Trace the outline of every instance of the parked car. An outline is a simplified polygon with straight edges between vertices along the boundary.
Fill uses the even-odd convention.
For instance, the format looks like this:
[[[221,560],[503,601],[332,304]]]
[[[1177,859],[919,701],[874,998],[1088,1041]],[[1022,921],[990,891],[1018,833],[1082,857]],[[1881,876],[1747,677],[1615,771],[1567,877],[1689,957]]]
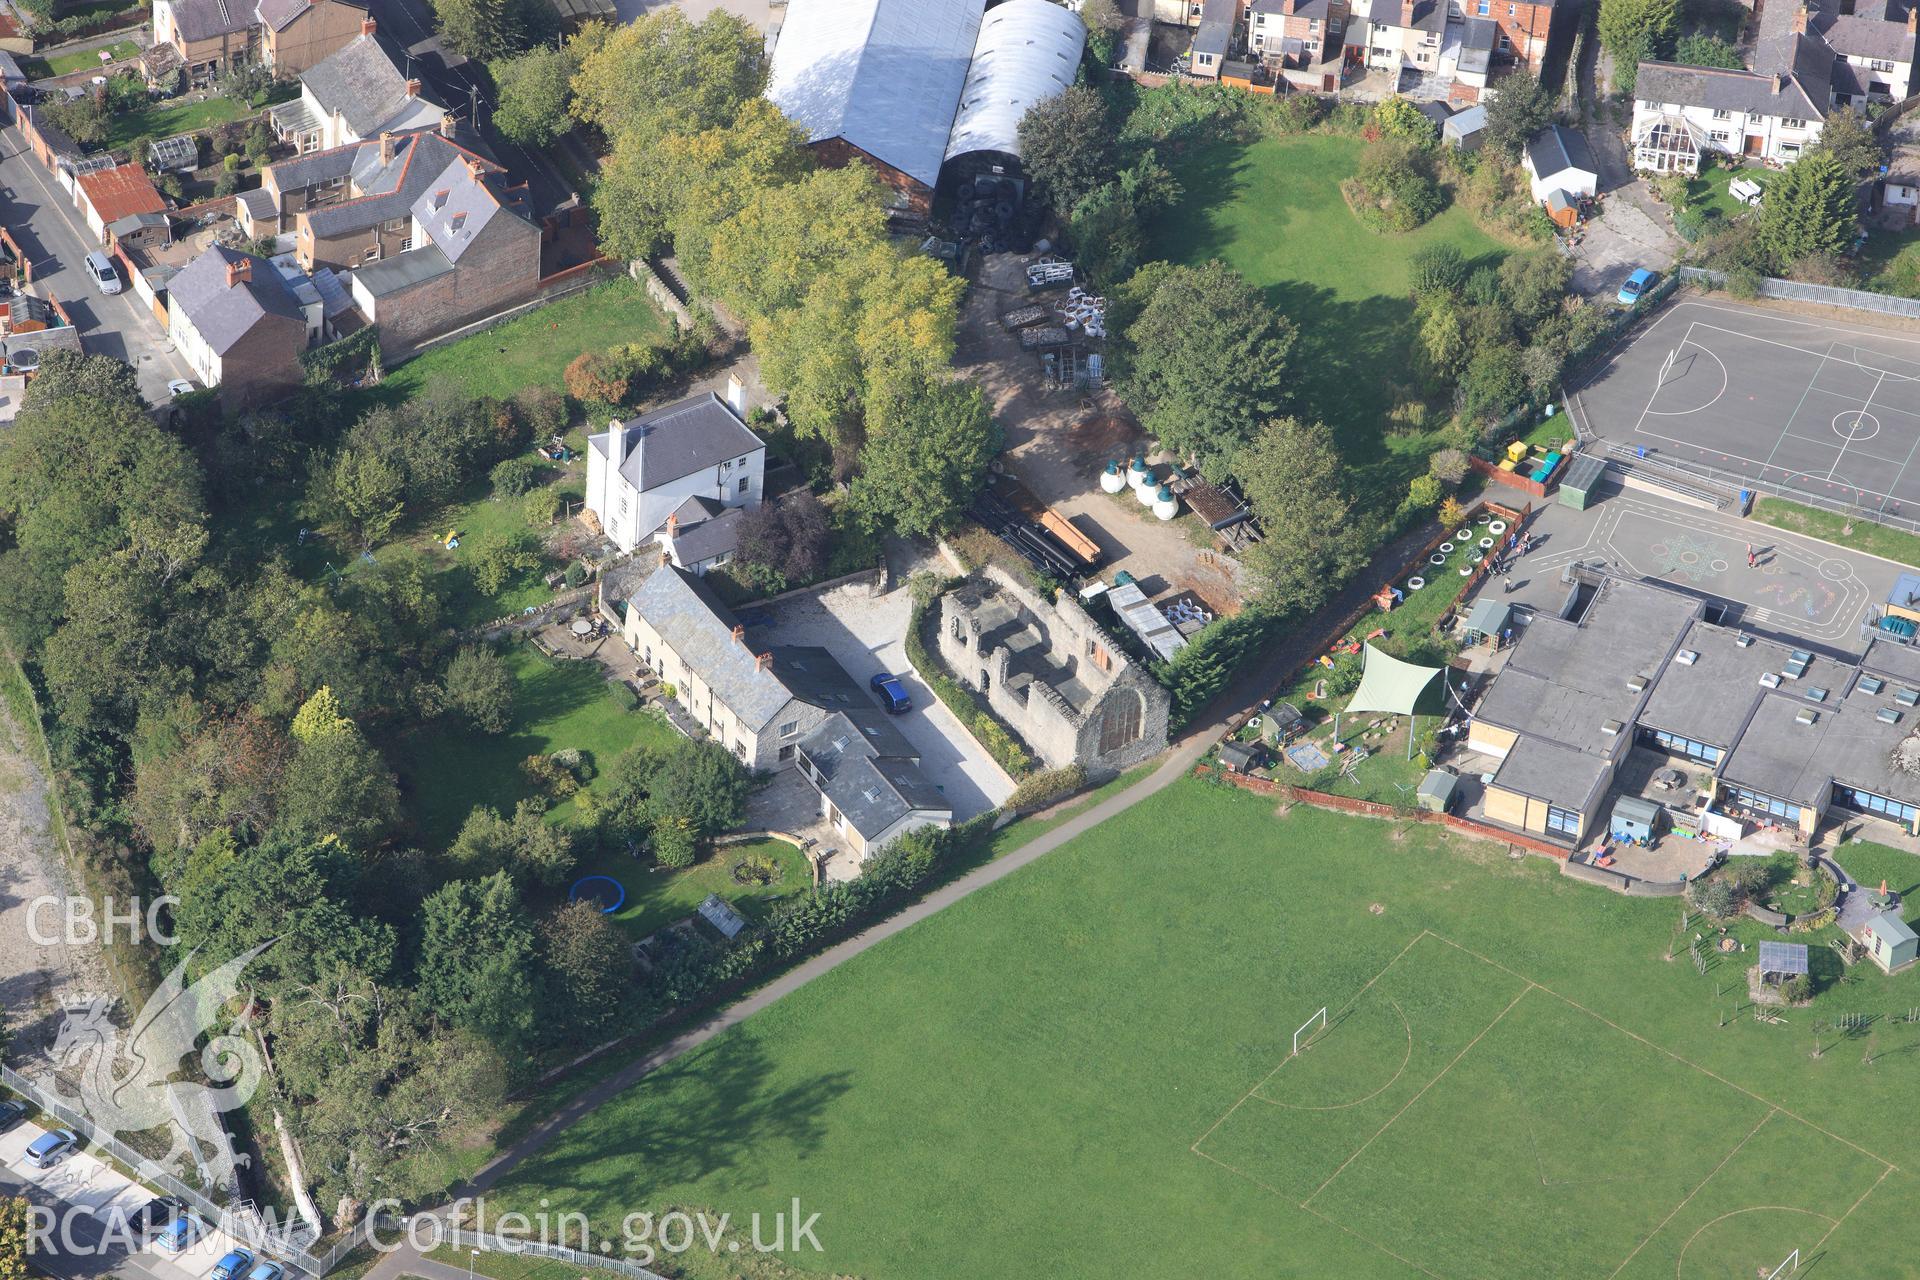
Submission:
[[[189,380],[177,378],[168,381],[167,390],[170,398],[177,398],[183,395],[192,394],[196,389],[195,384]]]
[[[255,1261],[252,1253],[245,1249],[234,1249],[222,1256],[211,1272],[209,1280],[236,1280],[249,1271]]]
[[[151,1199],[131,1216],[129,1224],[136,1236],[144,1240],[161,1232],[185,1213],[186,1205],[175,1197],[168,1196]]]
[[[46,1133],[29,1145],[25,1153],[26,1162],[33,1168],[42,1169],[52,1168],[79,1148],[79,1140],[71,1130],[60,1129]]]
[[[1642,268],[1633,271],[1621,287],[1617,295],[1617,301],[1624,306],[1634,306],[1642,295],[1652,284],[1656,278],[1655,272]]]
[[[154,1247],[159,1251],[171,1254],[182,1254],[199,1239],[204,1229],[199,1220],[189,1214],[182,1214],[176,1217],[163,1228],[154,1242]]]
[[[880,699],[887,714],[898,715],[911,710],[913,705],[909,694],[896,676],[884,672],[874,675],[870,681],[870,688]]]
[[[280,1264],[268,1261],[259,1262],[248,1274],[247,1280],[282,1280],[284,1273],[284,1269]]]
[[[22,1121],[28,1112],[27,1105],[19,1101],[10,1099],[0,1103],[0,1133],[6,1132]]]
[[[85,269],[102,295],[116,295],[122,291],[122,283],[117,271],[110,260],[103,254],[97,251],[86,254]]]

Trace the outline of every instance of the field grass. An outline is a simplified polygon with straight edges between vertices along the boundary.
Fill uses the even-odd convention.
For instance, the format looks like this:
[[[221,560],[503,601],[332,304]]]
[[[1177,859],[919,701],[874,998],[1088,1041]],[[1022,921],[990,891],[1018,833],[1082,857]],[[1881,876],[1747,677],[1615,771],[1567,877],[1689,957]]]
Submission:
[[[1753,518],[1763,523],[1880,557],[1901,564],[1920,567],[1920,537],[1864,518],[1852,519],[1779,498],[1761,497],[1754,503]]]
[[[653,712],[626,709],[622,690],[606,681],[603,668],[591,661],[564,662],[547,659],[528,644],[510,647],[504,655],[517,680],[513,722],[506,732],[496,735],[477,734],[460,725],[432,722],[405,738],[390,754],[408,789],[421,836],[430,850],[446,848],[474,806],[489,805],[505,814],[534,790],[519,766],[527,756],[571,748],[583,751],[602,772],[622,752],[633,746],[661,747],[679,739],[671,725]],[[571,800],[555,809],[558,821],[571,817]]]
[[[566,365],[583,351],[603,349],[616,343],[645,341],[667,335],[668,323],[637,282],[622,278],[565,298],[476,334],[433,349],[390,371],[377,390],[382,395],[412,395],[440,377],[451,380],[472,394],[505,397],[526,386],[538,383],[558,388]]]
[[[1725,1018],[1745,957],[1714,958],[1706,975],[1666,956],[1678,919],[1674,903],[1621,898],[1559,877],[1551,863],[1426,827],[1367,822],[1297,807],[1281,820],[1269,800],[1188,780],[804,987],[605,1105],[513,1171],[491,1199],[497,1209],[584,1211],[607,1234],[630,1212],[681,1203],[743,1214],[801,1206],[817,1212],[824,1252],[794,1259],[808,1269],[880,1279],[1011,1274],[1273,1276],[1751,1277],[1797,1248],[1828,1277],[1920,1276],[1920,1260],[1887,1245],[1920,1213],[1920,1183],[1904,1170],[1904,1104],[1920,1081],[1920,1029],[1884,1017],[1915,1004],[1920,982],[1859,967],[1841,984],[1830,950],[1815,959],[1816,1004],[1778,1025]],[[1293,1029],[1324,1004],[1332,1025],[1299,1059],[1287,1063]],[[1859,1041],[1815,1025],[1849,1011],[1875,1016],[1866,1062]],[[1743,942],[1774,935],[1740,925]]]
[[[709,894],[720,894],[751,920],[762,919],[775,902],[810,888],[812,879],[807,860],[797,847],[785,841],[766,839],[717,848],[696,865],[672,872],[620,854],[601,854],[580,862],[577,875],[607,874],[626,888],[625,902],[611,917],[636,939],[643,938],[676,921],[693,914]],[[739,883],[732,877],[731,866],[740,857],[758,854],[773,858],[778,870],[775,880],[765,885]]]
[[[1298,377],[1298,413],[1322,420],[1336,433],[1354,469],[1365,506],[1390,510],[1437,443],[1433,433],[1388,434],[1385,429],[1396,383],[1411,391],[1412,309],[1409,266],[1412,255],[1429,244],[1451,243],[1474,265],[1496,264],[1508,250],[1478,227],[1465,209],[1452,206],[1421,228],[1403,235],[1379,235],[1358,224],[1346,204],[1338,184],[1352,174],[1365,143],[1355,136],[1305,135],[1243,144],[1230,141],[1193,146],[1160,155],[1184,187],[1184,196],[1151,230],[1151,256],[1194,265],[1218,257],[1264,290],[1272,305],[1296,324],[1299,336],[1290,360],[1291,376]]]
[[[23,68],[32,79],[63,75],[103,65],[98,55],[103,48],[110,53],[114,61],[137,57],[140,51],[137,43],[130,39],[115,40],[111,45],[53,54],[44,57],[22,58]]]

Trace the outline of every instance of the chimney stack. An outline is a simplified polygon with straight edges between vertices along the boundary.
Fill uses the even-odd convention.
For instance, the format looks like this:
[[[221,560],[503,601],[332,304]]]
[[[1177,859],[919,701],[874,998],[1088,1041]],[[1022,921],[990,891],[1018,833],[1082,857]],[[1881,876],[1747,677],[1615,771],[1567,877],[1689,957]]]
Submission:
[[[1787,77],[1783,74],[1777,74],[1772,77],[1773,89],[1773,94],[1778,95],[1784,92]]]
[[[445,138],[452,139],[455,133],[455,122],[451,112],[442,113],[438,128],[440,135]]]
[[[736,642],[743,642],[744,632],[744,625],[736,624],[731,628],[732,639]]]
[[[391,163],[394,157],[394,140],[391,132],[381,132],[378,140],[380,161],[383,165]]]
[[[361,22],[361,34],[364,36],[372,36],[376,34],[377,28],[377,23],[375,18],[370,14]]]
[[[756,655],[755,662],[757,671],[765,671],[770,665],[772,656],[770,652]]]
[[[1920,30],[1920,4],[1908,9],[1905,22],[1907,31],[1912,34]]]
[[[410,99],[417,98],[421,91],[421,81],[416,78],[410,78],[405,83],[405,96]]]
[[[608,449],[609,459],[609,476],[618,473],[624,462],[625,455],[626,435],[624,424],[618,419],[611,421]]]
[[[236,261],[230,261],[227,265],[227,287],[232,288],[241,283],[250,282],[251,278],[251,258],[243,257]]]
[[[1796,10],[1793,21],[1793,29],[1796,33],[1803,34],[1808,30],[1809,12],[1807,4],[1803,1]]]
[[[464,162],[471,180],[477,183],[481,181],[485,172],[485,167],[482,161],[475,157],[468,156]]]

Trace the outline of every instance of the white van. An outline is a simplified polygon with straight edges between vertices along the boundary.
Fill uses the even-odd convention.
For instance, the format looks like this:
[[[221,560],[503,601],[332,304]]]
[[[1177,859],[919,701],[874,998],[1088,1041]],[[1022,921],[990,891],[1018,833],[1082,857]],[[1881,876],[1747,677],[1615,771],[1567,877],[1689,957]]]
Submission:
[[[96,251],[87,253],[85,261],[85,269],[102,295],[116,295],[122,291],[122,282],[112,262],[102,253]]]

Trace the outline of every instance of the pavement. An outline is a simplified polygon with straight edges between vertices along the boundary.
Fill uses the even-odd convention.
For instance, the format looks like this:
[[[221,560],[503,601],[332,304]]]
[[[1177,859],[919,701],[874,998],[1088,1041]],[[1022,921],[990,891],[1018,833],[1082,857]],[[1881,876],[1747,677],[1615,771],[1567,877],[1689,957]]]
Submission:
[[[772,618],[764,634],[779,644],[816,645],[827,648],[863,688],[872,675],[885,671],[898,675],[913,701],[913,709],[892,720],[921,754],[923,770],[953,806],[956,823],[999,805],[1013,792],[1014,782],[920,678],[905,654],[905,639],[913,606],[904,573],[895,577],[895,589],[876,596],[867,581],[793,596],[760,610]]]
[[[169,380],[192,377],[190,370],[173,349],[156,317],[128,286],[112,297],[99,293],[85,273],[84,257],[99,246],[52,175],[33,157],[15,128],[0,129],[0,223],[8,227],[33,268],[32,293],[58,298],[67,309],[88,351],[118,357],[134,367],[142,393],[154,405],[166,403]]]

